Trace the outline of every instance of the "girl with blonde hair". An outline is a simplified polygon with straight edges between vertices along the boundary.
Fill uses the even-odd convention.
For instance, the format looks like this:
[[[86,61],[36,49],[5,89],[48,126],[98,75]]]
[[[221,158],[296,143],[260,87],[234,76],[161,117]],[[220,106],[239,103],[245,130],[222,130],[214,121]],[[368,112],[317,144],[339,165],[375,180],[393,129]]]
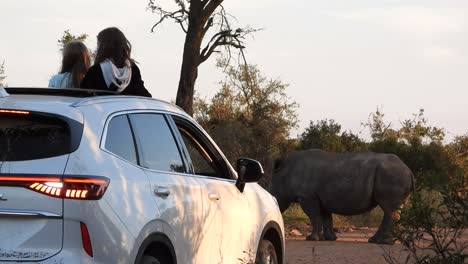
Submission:
[[[91,64],[89,51],[85,44],[80,41],[70,41],[64,46],[63,53],[62,63],[60,72],[52,77],[49,82],[49,87],[56,88],[80,88],[81,83]]]

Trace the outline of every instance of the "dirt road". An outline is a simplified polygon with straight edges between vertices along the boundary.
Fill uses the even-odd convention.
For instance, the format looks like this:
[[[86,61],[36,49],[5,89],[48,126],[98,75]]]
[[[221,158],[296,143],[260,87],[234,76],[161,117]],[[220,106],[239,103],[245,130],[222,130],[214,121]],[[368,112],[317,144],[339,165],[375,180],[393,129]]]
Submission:
[[[403,264],[406,255],[400,245],[378,245],[367,243],[367,239],[373,234],[373,231],[356,231],[338,234],[338,240],[333,242],[325,241],[316,242],[314,241],[304,241],[303,237],[288,238],[286,242],[286,264],[374,264],[386,263],[383,254],[390,254],[400,259]]]
[[[301,233],[298,235],[291,235],[291,229],[287,229],[286,252],[286,264],[382,264],[386,264],[384,256],[390,255],[399,261],[399,263],[405,263],[407,255],[403,248],[400,244],[390,245],[379,245],[367,243],[368,238],[372,236],[376,230],[373,227],[372,229],[345,231],[337,234],[338,238],[337,241],[306,241],[303,235],[305,230],[293,230]],[[462,236],[459,241],[468,241],[468,230]]]

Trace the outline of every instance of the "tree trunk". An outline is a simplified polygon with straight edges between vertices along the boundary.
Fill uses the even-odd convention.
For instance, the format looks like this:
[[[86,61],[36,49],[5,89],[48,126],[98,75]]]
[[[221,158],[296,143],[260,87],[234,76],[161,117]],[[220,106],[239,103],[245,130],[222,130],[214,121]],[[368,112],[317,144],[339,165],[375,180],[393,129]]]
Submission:
[[[195,47],[194,43],[188,40],[189,36],[188,33],[186,39],[184,49],[183,58],[180,77],[177,94],[176,101],[176,105],[180,106],[181,108],[191,116],[193,116],[193,100],[195,83],[198,76],[198,70],[199,52],[200,48]]]
[[[183,59],[181,68],[181,72],[177,94],[176,103],[179,106],[191,116],[193,116],[193,100],[195,83],[198,76],[198,67],[200,63],[200,50],[203,37],[203,30],[204,22],[201,15],[202,10],[201,6],[197,5],[194,0],[191,5],[189,17],[189,24],[187,30],[183,54]]]

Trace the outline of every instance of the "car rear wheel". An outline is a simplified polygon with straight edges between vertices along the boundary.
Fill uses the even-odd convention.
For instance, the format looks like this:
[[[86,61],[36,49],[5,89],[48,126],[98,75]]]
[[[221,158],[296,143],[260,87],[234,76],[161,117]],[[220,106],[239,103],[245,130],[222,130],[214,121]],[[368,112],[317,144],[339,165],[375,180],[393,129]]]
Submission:
[[[150,255],[144,255],[142,261],[141,260],[140,264],[161,264],[161,262],[156,258]]]
[[[256,259],[255,263],[258,264],[278,264],[277,254],[276,253],[274,245],[269,241],[267,240],[261,240],[259,244],[259,247],[257,251]]]

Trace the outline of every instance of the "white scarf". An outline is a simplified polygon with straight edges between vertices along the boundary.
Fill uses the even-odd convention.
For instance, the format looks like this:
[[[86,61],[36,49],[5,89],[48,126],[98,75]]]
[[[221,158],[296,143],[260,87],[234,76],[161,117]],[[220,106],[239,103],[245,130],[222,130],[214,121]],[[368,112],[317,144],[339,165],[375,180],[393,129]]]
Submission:
[[[100,65],[103,75],[105,81],[108,89],[112,83],[117,87],[117,93],[122,92],[129,84],[131,80],[132,73],[130,63],[128,60],[123,68],[118,68],[113,64],[111,60],[107,59],[99,64]]]

